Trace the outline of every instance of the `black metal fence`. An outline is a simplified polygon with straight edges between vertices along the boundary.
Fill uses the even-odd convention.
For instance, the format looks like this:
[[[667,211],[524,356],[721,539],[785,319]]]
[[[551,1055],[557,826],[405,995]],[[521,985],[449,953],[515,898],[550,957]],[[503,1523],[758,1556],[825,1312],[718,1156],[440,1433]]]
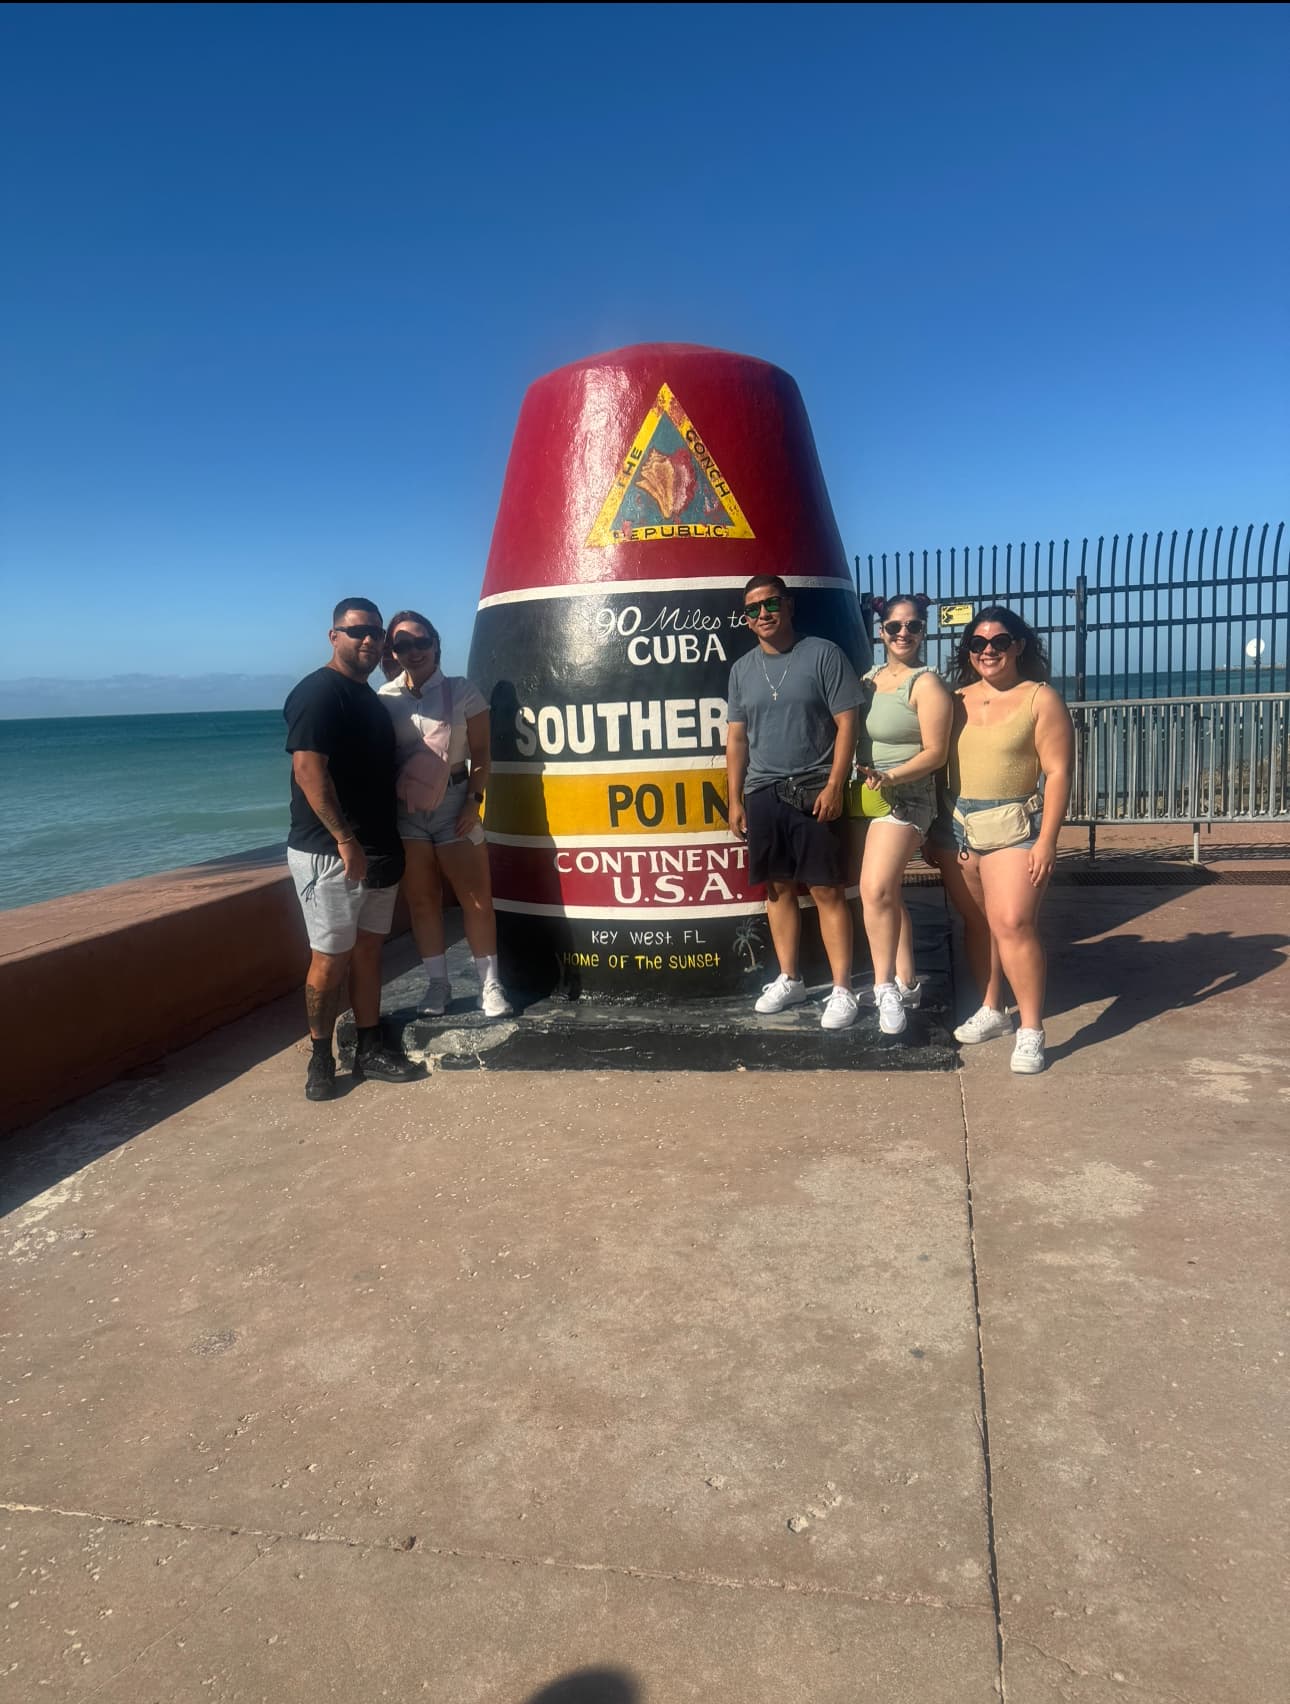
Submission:
[[[948,669],[963,626],[991,602],[1008,605],[1039,632],[1049,649],[1054,682],[1070,699],[1151,698],[1285,690],[1290,642],[1290,550],[1282,560],[1283,523],[1240,527],[1135,534],[1090,540],[884,553],[855,558],[856,586],[866,618],[875,623],[873,601],[903,592],[924,592],[930,599],[926,658],[940,669]]]

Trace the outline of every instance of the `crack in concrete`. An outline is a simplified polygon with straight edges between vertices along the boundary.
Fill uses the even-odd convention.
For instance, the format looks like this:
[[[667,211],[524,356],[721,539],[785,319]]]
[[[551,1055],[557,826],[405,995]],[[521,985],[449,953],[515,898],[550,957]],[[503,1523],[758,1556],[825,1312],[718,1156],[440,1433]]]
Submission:
[[[757,1590],[895,1607],[908,1607],[968,1615],[991,1614],[989,1604],[967,1603],[920,1592],[872,1592],[821,1583],[780,1579],[768,1576],[723,1576],[700,1570],[664,1570],[623,1563],[589,1561],[429,1544],[419,1539],[361,1538],[315,1531],[290,1532],[153,1517],[113,1515],[99,1511],[0,1500],[0,1512],[16,1514],[28,1513],[121,1526],[270,1541],[246,1566],[250,1566],[279,1542],[330,1545],[367,1552],[382,1551],[472,1562],[486,1562],[620,1577],[655,1583],[696,1585],[728,1590]]]
[[[990,1588],[995,1624],[998,1677],[997,1688],[1002,1704],[1007,1704],[1006,1643],[999,1575],[994,1503],[992,1463],[990,1446],[983,1327],[976,1239],[975,1211],[971,1159],[971,1140],[964,1073],[961,1064],[957,1072],[960,1095],[963,1136],[965,1194],[972,1292],[976,1337],[979,1402],[977,1425],[981,1439],[986,1509],[986,1530]]]
[[[1129,1680],[1118,1671],[1098,1673],[1091,1670],[1080,1669],[1066,1659],[1048,1650],[1031,1638],[1014,1633],[1012,1641],[1033,1651],[1046,1661],[1065,1670],[1069,1675],[1079,1680],[1088,1679],[1111,1683],[1151,1700],[1165,1700],[1172,1704],[1196,1704],[1184,1695],[1147,1686]]]
[[[144,1646],[109,1676],[87,1696],[93,1698],[101,1693],[129,1669],[135,1666],[155,1648],[174,1634],[209,1604],[214,1603],[275,1547],[278,1540],[273,1539],[253,1556],[211,1595],[193,1604],[169,1626]],[[155,1526],[164,1526],[163,1522],[150,1522]]]

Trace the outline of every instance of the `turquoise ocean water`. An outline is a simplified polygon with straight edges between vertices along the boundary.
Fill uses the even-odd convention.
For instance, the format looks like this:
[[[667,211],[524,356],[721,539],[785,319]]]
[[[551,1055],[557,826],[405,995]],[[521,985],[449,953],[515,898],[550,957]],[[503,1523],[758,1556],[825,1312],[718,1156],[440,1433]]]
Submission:
[[[280,710],[0,721],[0,910],[284,841],[288,825],[289,761],[283,749],[285,729]],[[1176,692],[1242,690],[1234,673],[1170,682],[1154,677],[1090,681],[1089,697],[1155,696],[1170,688]],[[1286,690],[1286,673],[1279,667],[1247,682],[1245,690]]]
[[[0,911],[285,840],[288,824],[289,760],[283,749],[285,728],[280,710],[0,721]]]

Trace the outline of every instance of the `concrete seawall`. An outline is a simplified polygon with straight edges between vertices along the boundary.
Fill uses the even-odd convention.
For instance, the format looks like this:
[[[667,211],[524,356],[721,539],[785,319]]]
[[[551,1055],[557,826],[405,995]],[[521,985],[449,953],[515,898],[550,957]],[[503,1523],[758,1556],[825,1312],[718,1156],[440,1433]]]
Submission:
[[[0,1131],[11,1131],[133,1069],[137,1069],[280,996],[302,983],[309,949],[280,845],[36,904],[0,916],[0,1030],[6,1041],[5,1097],[0,1107]],[[407,928],[401,906],[394,932]]]

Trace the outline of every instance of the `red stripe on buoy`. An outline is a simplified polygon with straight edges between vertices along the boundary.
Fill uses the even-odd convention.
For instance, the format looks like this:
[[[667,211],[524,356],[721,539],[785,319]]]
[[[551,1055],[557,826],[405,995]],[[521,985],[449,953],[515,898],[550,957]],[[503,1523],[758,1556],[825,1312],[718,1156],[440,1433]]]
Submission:
[[[483,584],[483,597],[526,588],[580,582],[700,577],[728,573],[741,581],[760,571],[850,578],[803,401],[794,380],[780,369],[755,358],[683,344],[661,343],[636,346],[576,362],[534,382],[523,399]],[[655,411],[660,417],[653,433],[637,443]],[[676,407],[658,409],[665,390]],[[639,461],[625,481],[634,447]],[[628,504],[613,504],[616,488]]]
[[[765,889],[748,881],[746,846],[732,838],[719,843],[696,844],[679,840],[666,845],[544,846],[491,845],[491,862],[495,898],[516,908],[553,906],[600,909],[607,915],[622,907],[656,910],[662,917],[671,908],[762,903]]]

